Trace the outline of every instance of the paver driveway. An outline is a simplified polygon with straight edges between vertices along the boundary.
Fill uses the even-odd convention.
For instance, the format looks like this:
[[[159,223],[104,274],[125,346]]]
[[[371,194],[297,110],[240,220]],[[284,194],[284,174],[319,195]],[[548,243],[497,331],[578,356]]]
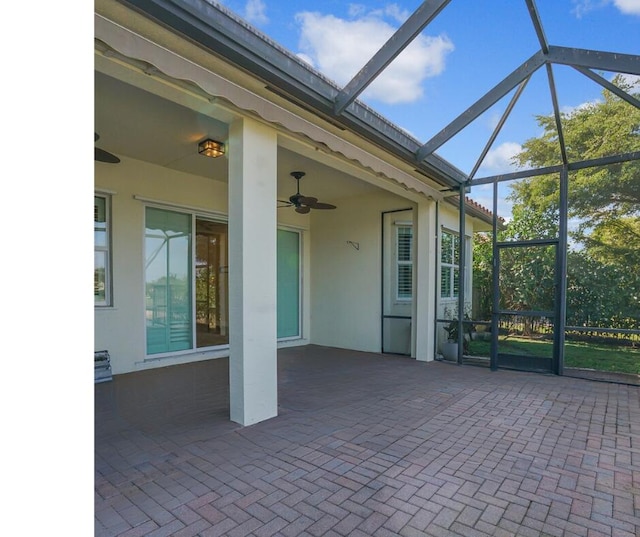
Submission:
[[[95,530],[98,536],[126,535],[225,536],[472,536],[640,536],[640,387],[576,379],[439,363],[420,363],[410,359],[311,346],[279,351],[279,417],[244,429],[229,421],[224,377],[215,388],[217,396],[197,403],[199,411],[180,416],[155,410],[167,419],[123,418],[112,412],[109,402],[118,381],[96,386]],[[225,361],[216,361],[217,375],[228,366]],[[213,367],[209,362],[196,367]]]

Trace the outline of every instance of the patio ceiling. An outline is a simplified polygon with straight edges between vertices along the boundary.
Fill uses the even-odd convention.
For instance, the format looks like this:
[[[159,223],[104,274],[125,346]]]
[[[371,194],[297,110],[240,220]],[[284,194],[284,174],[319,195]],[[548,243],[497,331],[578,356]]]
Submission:
[[[362,136],[409,163],[419,172],[428,174],[444,186],[451,188],[544,173],[565,169],[574,169],[640,158],[637,152],[588,161],[570,161],[564,143],[560,107],[554,77],[553,65],[569,66],[592,81],[613,92],[633,106],[640,107],[640,101],[614,86],[597,72],[602,71],[640,76],[640,55],[598,51],[551,45],[548,40],[535,0],[524,0],[540,49],[478,99],[466,110],[428,140],[420,142],[358,100],[359,96],[412,41],[450,4],[450,0],[425,0],[386,43],[346,85],[339,87],[290,53],[271,42],[222,6],[213,6],[202,0],[118,0],[123,3],[179,31],[212,53],[222,56],[264,80],[269,89],[326,119]],[[557,167],[476,179],[475,175],[530,78],[539,70],[545,72],[557,128],[562,160]],[[491,107],[513,91],[513,96],[497,126],[487,141],[470,173],[466,174],[439,156],[436,151]]]
[[[95,145],[119,156],[128,157],[159,165],[174,170],[224,182],[228,179],[228,163],[226,157],[214,159],[204,158],[197,153],[197,143],[206,136],[225,141],[228,136],[228,125],[210,116],[141,88],[96,71],[94,75],[94,126],[101,139]],[[295,180],[289,175],[292,170],[304,170],[307,175],[302,189],[324,200],[334,199],[339,192],[340,198],[362,195],[375,191],[376,187],[315,159],[306,156],[290,147],[280,145],[278,159],[278,198],[286,199],[295,192]],[[171,124],[170,130],[164,127]]]

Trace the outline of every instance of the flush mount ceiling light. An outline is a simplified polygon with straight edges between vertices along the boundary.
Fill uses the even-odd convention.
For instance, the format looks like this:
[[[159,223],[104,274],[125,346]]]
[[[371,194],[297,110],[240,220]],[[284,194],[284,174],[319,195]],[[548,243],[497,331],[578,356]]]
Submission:
[[[206,139],[198,143],[198,150],[199,154],[209,157],[215,158],[221,156],[225,153],[225,145],[221,142],[215,141],[211,139]]]

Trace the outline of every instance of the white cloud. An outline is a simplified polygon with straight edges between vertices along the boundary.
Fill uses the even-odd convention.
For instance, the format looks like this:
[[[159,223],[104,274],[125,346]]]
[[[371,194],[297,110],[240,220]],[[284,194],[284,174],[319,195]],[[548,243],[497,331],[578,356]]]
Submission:
[[[353,18],[360,17],[365,15],[367,11],[367,7],[363,4],[349,4],[348,9],[348,15]]]
[[[391,17],[401,24],[405,22],[410,16],[410,12],[406,10],[401,9],[397,4],[392,4],[385,7],[384,12],[387,15]]]
[[[629,15],[636,15],[640,16],[640,0],[573,0],[574,8],[572,12],[577,16],[575,17],[580,18],[589,12],[606,6],[612,3],[622,14]]]
[[[512,161],[513,157],[517,154],[521,152],[522,148],[520,144],[513,142],[505,142],[488,152],[481,166],[481,170],[485,173],[495,175],[503,173],[508,173],[516,170],[516,166]]]
[[[312,64],[321,72],[341,85],[345,85],[365,64],[393,34],[396,28],[384,21],[381,12],[368,12],[352,9],[352,13],[358,13],[359,18],[347,20],[314,12],[299,13],[296,17],[301,26],[300,48],[303,54],[312,60]],[[423,93],[422,83],[426,78],[439,75],[444,69],[446,56],[454,49],[452,42],[445,36],[434,37],[419,35],[377,78],[367,89],[364,94],[367,98],[390,104],[412,102],[422,97]],[[400,13],[396,9],[391,13]]]
[[[591,101],[586,101],[575,106],[566,105],[561,107],[560,111],[566,115],[570,115],[576,112],[590,108],[596,106],[603,101],[599,99],[595,99]]]
[[[245,7],[245,18],[253,24],[259,25],[263,25],[268,24],[269,20],[266,14],[266,4],[261,0],[248,0]]]
[[[640,15],[640,0],[613,0],[614,5],[624,14],[635,15]]]
[[[368,17],[371,18],[382,18],[386,16],[390,17],[400,24],[404,23],[411,13],[409,10],[403,9],[397,4],[389,4],[384,7],[385,8],[372,10],[369,6],[362,4],[349,4],[348,12],[349,17],[354,18]]]
[[[572,12],[577,18],[581,18],[589,12],[604,6],[611,0],[571,0],[575,6]]]

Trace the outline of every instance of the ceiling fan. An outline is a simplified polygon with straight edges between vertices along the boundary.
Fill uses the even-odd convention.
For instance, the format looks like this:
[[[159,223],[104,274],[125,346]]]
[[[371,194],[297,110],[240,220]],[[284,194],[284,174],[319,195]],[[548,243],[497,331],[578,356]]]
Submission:
[[[95,160],[97,161],[116,164],[120,162],[119,158],[111,153],[97,147],[95,147]],[[97,133],[94,133],[94,142],[98,141],[100,137]]]
[[[286,200],[278,200],[278,203],[283,204],[278,207],[295,207],[295,211],[301,214],[305,214],[309,213],[311,209],[336,209],[336,206],[331,204],[319,202],[317,198],[304,196],[300,194],[299,182],[301,178],[305,176],[305,172],[299,171],[294,171],[289,174],[296,179],[297,185],[297,192]]]

